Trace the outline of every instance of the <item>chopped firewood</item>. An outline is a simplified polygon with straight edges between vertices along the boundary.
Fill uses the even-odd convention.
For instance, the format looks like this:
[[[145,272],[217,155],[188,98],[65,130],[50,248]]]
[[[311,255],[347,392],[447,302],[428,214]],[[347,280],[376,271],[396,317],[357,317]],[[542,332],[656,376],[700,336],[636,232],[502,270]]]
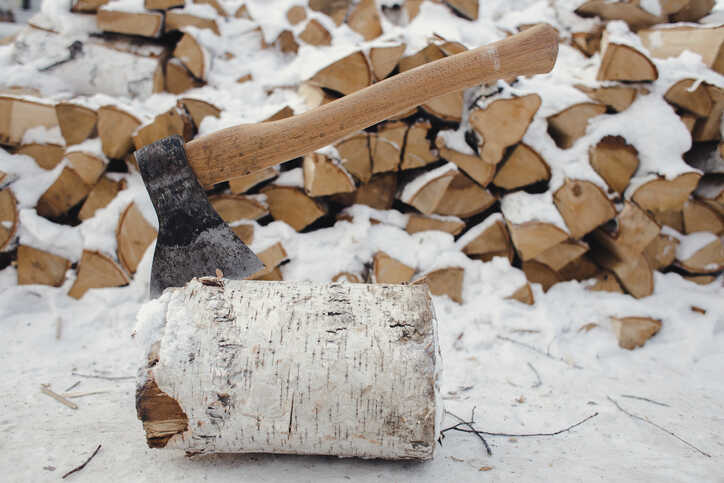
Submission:
[[[370,61],[374,75],[377,80],[381,80],[387,77],[395,68],[398,64],[406,48],[406,44],[402,44],[388,47],[374,47],[370,49],[369,56]]]
[[[643,210],[633,203],[626,201],[623,209],[615,218],[613,223],[605,224],[593,232],[594,238],[598,244],[615,254],[619,258],[623,259],[637,257],[656,239],[660,231],[659,225]]]
[[[663,212],[680,211],[692,192],[696,187],[702,174],[690,172],[682,174],[671,180],[660,178],[647,182],[636,189],[632,196],[632,200],[639,205],[642,209],[651,211],[655,214]]]
[[[153,228],[136,206],[135,203],[131,203],[124,211],[121,216],[116,230],[117,252],[118,260],[126,271],[131,274],[135,273],[141,260],[149,246],[157,236],[157,230]]]
[[[383,173],[373,176],[368,183],[362,183],[354,193],[342,195],[349,198],[348,205],[355,204],[360,204],[369,206],[375,209],[384,210],[391,209],[394,203],[397,186],[397,177],[395,173]]]
[[[715,0],[689,0],[686,5],[672,15],[671,22],[695,22],[699,20],[710,13],[715,4]]]
[[[533,260],[528,261],[523,261],[521,267],[529,283],[537,283],[541,285],[544,292],[546,292],[554,285],[564,280],[561,277],[556,271],[544,264]]]
[[[316,19],[310,19],[304,30],[299,35],[299,39],[308,44],[318,46],[327,46],[331,45],[331,40],[332,40],[330,32]]]
[[[307,15],[305,7],[300,5],[295,5],[288,9],[285,16],[291,25],[296,25],[300,23],[306,19]]]
[[[600,103],[617,112],[621,112],[630,106],[637,96],[637,89],[633,87],[623,86],[600,87],[594,89],[583,86],[575,86],[580,90],[587,94],[591,99]]]
[[[133,140],[132,136],[135,130],[141,125],[141,121],[136,117],[128,112],[112,105],[107,105],[101,107],[98,111],[98,132],[101,139],[103,152],[108,158],[115,159],[123,159],[133,148]]]
[[[75,282],[69,291],[68,295],[79,300],[90,289],[95,288],[118,287],[126,285],[131,281],[125,271],[114,261],[110,257],[95,251],[84,250],[78,266],[78,273]]]
[[[535,257],[532,261],[544,264],[553,270],[558,272],[570,263],[583,255],[589,248],[588,244],[582,241],[571,240],[567,240],[549,248]]]
[[[465,18],[473,21],[478,19],[478,6],[479,2],[476,0],[445,0],[445,3],[450,6],[453,10]]]
[[[281,273],[275,273],[275,271],[282,262],[288,258],[288,256],[281,242],[278,242],[270,247],[258,253],[257,255],[264,265],[264,268],[247,278],[249,280],[282,280]]]
[[[351,0],[309,0],[309,8],[312,10],[322,12],[331,18],[334,22],[336,26],[340,26],[346,17],[348,7],[352,4]]]
[[[710,232],[718,235],[724,233],[724,218],[708,205],[702,202],[694,200],[689,200],[684,205],[682,213],[683,217],[684,233],[689,234],[696,232]]]
[[[440,217],[426,216],[412,213],[409,217],[408,222],[405,229],[410,235],[419,232],[433,230],[446,232],[451,234],[454,236],[460,234],[465,226],[464,222],[458,218],[452,217]]]
[[[331,282],[354,283],[363,283],[363,279],[360,275],[348,272],[341,272],[333,277],[332,278]]]
[[[679,232],[684,233],[683,217],[682,210],[666,211],[659,211],[647,210],[654,218],[657,223],[662,226],[668,226]]]
[[[367,133],[362,132],[354,135],[337,143],[335,147],[341,157],[341,162],[345,169],[357,179],[364,183],[368,181],[372,174],[372,162]]]
[[[185,107],[191,117],[196,128],[199,128],[204,118],[208,116],[219,118],[222,110],[209,102],[203,100],[185,97],[185,98],[180,99],[181,104]]]
[[[61,102],[55,105],[56,114],[63,138],[65,139],[67,145],[79,144],[93,135],[96,129],[97,115],[96,111],[88,107],[70,102]]]
[[[659,270],[666,268],[673,264],[676,258],[676,251],[679,241],[675,238],[667,235],[659,234],[645,249],[643,253],[652,269]]]
[[[692,135],[698,118],[695,114],[682,110],[678,110],[677,114],[678,114],[682,122],[688,131],[689,131]]]
[[[448,185],[440,200],[434,210],[435,214],[467,218],[483,212],[496,202],[497,198],[486,189],[481,187],[463,173],[457,172]]]
[[[239,194],[246,192],[255,186],[261,183],[272,179],[278,176],[279,172],[275,167],[269,167],[240,177],[229,179],[229,188],[233,194]]]
[[[283,276],[280,267],[276,267],[268,272],[257,276],[253,280],[262,281],[283,281]]]
[[[120,190],[124,189],[125,183],[114,181],[106,177],[102,177],[95,185],[88,195],[78,214],[78,219],[83,221],[92,217],[96,211],[105,207],[112,201]]]
[[[105,170],[106,166],[106,161],[94,153],[81,151],[66,152],[65,157],[68,161],[69,165],[82,180],[87,185],[92,187],[97,183]]]
[[[400,165],[400,170],[413,169],[423,167],[437,160],[437,156],[431,148],[430,142],[427,138],[427,134],[431,127],[430,122],[421,122],[413,124],[408,130],[407,133],[402,161]]]
[[[192,119],[183,108],[174,107],[167,112],[157,115],[152,121],[141,126],[134,132],[133,137],[134,146],[136,150],[152,143],[166,137],[176,135],[181,136],[185,141],[189,141],[194,135],[194,128]]]
[[[566,179],[564,185],[555,192],[553,196],[555,205],[566,223],[572,238],[579,239],[602,224],[616,216],[616,211],[613,204],[598,186],[588,181]]]
[[[644,255],[624,259],[617,257],[614,253],[604,249],[594,249],[593,253],[596,260],[599,265],[613,272],[623,287],[632,295],[636,298],[641,298],[653,294],[653,271]]]
[[[593,291],[602,291],[616,293],[624,293],[624,291],[614,274],[608,271],[603,271],[594,277],[596,281],[591,285],[586,287],[586,290]]]
[[[221,0],[194,0],[193,3],[198,4],[210,5],[216,12],[219,16],[224,17],[230,16],[228,11],[222,5]]]
[[[407,16],[407,21],[410,22],[415,19],[415,18],[419,13],[420,7],[424,0],[404,0],[404,6],[405,12]]]
[[[446,94],[432,99],[421,106],[429,114],[445,121],[457,122],[461,121],[464,108],[463,92],[459,91]]]
[[[415,272],[414,268],[410,267],[382,252],[378,252],[373,256],[372,283],[399,284],[409,282]]]
[[[696,245],[704,245],[695,250],[687,248],[683,243],[678,246],[677,251],[677,265],[692,274],[708,274],[720,272],[724,269],[724,242],[719,238],[712,234],[706,233],[697,233],[688,237],[703,235],[699,238],[705,242]]]
[[[590,163],[592,168],[601,176],[608,186],[620,195],[623,194],[639,164],[638,153],[634,147],[626,143],[626,140],[620,136],[606,136],[590,150]]]
[[[151,10],[167,10],[173,8],[179,7],[183,7],[185,3],[185,0],[144,0],[144,5],[146,9]]]
[[[604,43],[601,63],[597,75],[597,80],[602,81],[627,81],[634,82],[653,81],[658,79],[658,71],[654,64],[642,53],[628,45],[606,42],[606,34],[604,34]]]
[[[571,35],[571,44],[589,58],[600,51],[602,32],[602,28],[595,28],[590,31],[578,32],[573,32]]]
[[[526,96],[509,99],[502,99],[494,101],[484,109],[474,108],[470,114],[470,122],[473,128],[481,138],[481,158],[489,163],[497,164],[502,160],[505,149],[515,144],[521,140],[534,116],[540,106],[541,100],[537,94],[526,95]]]
[[[452,300],[461,304],[463,303],[462,293],[464,277],[464,268],[458,267],[449,267],[432,271],[417,279],[412,282],[413,285],[423,284],[428,286],[431,294],[437,296],[446,295]]]
[[[718,277],[713,275],[688,275],[682,277],[691,282],[695,283],[699,285],[706,285],[711,283],[718,279]]]
[[[0,96],[0,144],[16,146],[21,144],[25,131],[32,128],[40,126],[47,128],[51,128],[58,125],[58,119],[53,105],[36,102],[20,98],[5,96]]]
[[[281,52],[286,53],[292,53],[296,54],[299,49],[299,44],[296,40],[293,33],[289,30],[284,29],[279,35],[273,43],[274,46],[278,48]]]
[[[249,245],[253,242],[254,236],[254,225],[246,223],[242,223],[235,226],[231,226],[231,229],[240,240],[247,245]]]
[[[332,90],[346,95],[366,87],[372,83],[372,74],[366,59],[363,53],[358,51],[351,54],[339,60],[317,72],[309,81],[314,85]]]
[[[399,62],[399,71],[404,72],[430,62],[444,58],[445,56],[444,52],[435,44],[428,44],[427,46],[414,54],[401,58]]]
[[[408,127],[405,123],[399,122],[389,122],[378,129],[377,133],[370,134],[370,154],[372,162],[372,174],[398,170],[400,166],[402,152]],[[418,149],[418,146],[412,150]]]
[[[249,197],[238,195],[228,195],[221,194],[209,196],[209,201],[214,209],[225,222],[229,223],[241,220],[257,220],[269,214],[269,209],[257,200]]]
[[[626,22],[632,30],[636,30],[654,25],[660,23],[665,23],[668,19],[663,15],[654,15],[639,7],[637,2],[619,1],[613,2],[609,0],[589,0],[575,10],[575,13],[583,17],[598,16],[605,20],[622,20]]]
[[[92,187],[86,184],[76,171],[65,166],[59,176],[55,181],[45,192],[38,201],[36,207],[37,213],[42,216],[50,218],[56,218],[68,212],[68,210],[82,201],[88,194]]]
[[[44,144],[33,143],[20,146],[15,152],[15,154],[20,154],[29,156],[33,158],[38,166],[48,170],[53,169],[63,158],[65,151],[65,147],[55,144]]]
[[[611,322],[620,347],[625,349],[632,350],[638,347],[643,347],[644,344],[661,329],[662,324],[661,320],[644,317],[622,317],[624,318],[611,317]]]
[[[502,217],[498,214],[491,224],[487,221],[491,218],[482,223],[489,226],[485,227],[478,235],[463,246],[462,250],[468,257],[486,262],[497,256],[505,257],[512,263],[514,255],[513,245]],[[474,226],[471,230],[475,230]]]
[[[600,269],[587,254],[581,256],[570,262],[558,271],[558,273],[564,281],[572,280],[583,281],[596,276],[600,273]]]
[[[19,245],[17,253],[17,281],[18,285],[40,284],[58,287],[64,282],[66,272],[70,267],[70,261],[54,254],[24,245]]]
[[[185,32],[173,51],[173,56],[179,59],[182,63],[191,73],[197,79],[202,80],[206,80],[209,68],[210,58],[204,47],[198,42],[194,36],[187,32]]]
[[[304,187],[307,194],[314,197],[332,195],[331,194],[352,192],[356,189],[354,181],[350,175],[342,166],[330,158],[318,153],[312,153],[305,156],[303,161]]]
[[[339,97],[331,95],[329,91],[313,85],[309,82],[302,82],[297,91],[298,95],[303,99],[307,108],[312,109],[336,100]]]
[[[724,26],[713,27],[695,26],[682,26],[669,28],[656,28],[643,30],[638,33],[643,45],[648,49],[652,56],[663,59],[677,57],[686,50],[691,51],[700,55],[705,65],[720,73],[724,72],[724,54],[721,49],[724,38]]]
[[[693,91],[691,89],[696,81],[693,79],[685,79],[678,82],[668,89],[664,97],[668,102],[681,108],[689,111],[699,117],[706,117],[710,114],[712,107],[712,101],[705,84],[701,83]]]
[[[71,10],[72,12],[85,13],[96,13],[99,8],[109,2],[111,0],[72,0]]]
[[[111,5],[107,5],[99,9],[96,17],[98,26],[102,31],[119,33],[129,35],[136,35],[154,38],[160,36],[164,21],[164,15],[158,12],[149,11],[137,12],[131,12],[119,10],[111,10],[112,1]]]
[[[708,116],[697,120],[692,134],[693,140],[697,142],[712,141],[717,141],[721,139],[721,131],[720,127],[723,111],[724,113],[724,89],[711,85],[706,85],[707,92],[712,100],[712,109]]]
[[[291,107],[287,105],[277,111],[273,114],[260,122],[271,122],[291,117],[295,114]]]
[[[585,135],[589,120],[606,112],[606,106],[602,104],[592,103],[578,103],[552,116],[548,117],[548,133],[554,140],[560,149],[569,149],[580,138]]]
[[[455,164],[455,165],[483,187],[487,187],[496,174],[496,165],[485,161],[478,156],[474,154],[463,153],[446,147],[444,138],[441,136],[436,137],[436,145],[440,154],[440,157]]]
[[[183,30],[184,27],[191,26],[201,29],[209,29],[217,35],[220,35],[219,27],[215,19],[198,16],[183,10],[184,9],[178,10],[174,9],[166,12],[164,28],[164,32],[168,32],[176,30]]]
[[[381,24],[380,15],[374,0],[362,0],[351,10],[347,18],[346,22],[352,30],[360,34],[365,41],[370,41],[380,36],[383,33]]]
[[[518,143],[497,172],[493,180],[494,185],[507,190],[512,190],[550,179],[550,169],[541,156],[534,150],[524,143]]]
[[[165,91],[174,94],[181,94],[191,89],[202,86],[204,82],[195,79],[193,75],[179,59],[173,58],[168,61],[166,68],[165,85]]]
[[[534,305],[535,301],[532,290],[529,283],[525,284],[515,291],[513,294],[505,298],[515,300],[528,305]]]
[[[293,187],[269,185],[261,191],[266,195],[270,213],[275,220],[284,221],[297,231],[300,231],[321,217],[326,213],[317,202],[305,194],[300,188]]]
[[[399,196],[400,200],[418,209],[420,212],[428,215],[434,212],[447,189],[457,173],[455,169],[450,165],[446,165],[436,169],[422,174],[406,185],[404,189]]]
[[[530,221],[517,224],[507,222],[508,227],[511,239],[519,255],[523,261],[530,260],[542,253],[549,248],[567,239],[569,235],[558,227],[549,223],[534,221]]]

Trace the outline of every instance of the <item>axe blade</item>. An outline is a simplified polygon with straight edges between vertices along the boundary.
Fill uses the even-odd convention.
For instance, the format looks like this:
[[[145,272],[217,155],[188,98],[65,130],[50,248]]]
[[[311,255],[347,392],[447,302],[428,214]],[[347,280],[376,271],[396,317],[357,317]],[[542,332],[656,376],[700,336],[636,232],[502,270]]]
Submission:
[[[136,151],[135,156],[159,221],[159,231],[153,260],[150,285],[150,294],[152,298],[159,296],[166,287],[181,287],[195,277],[215,275],[217,268],[221,270],[226,278],[243,279],[261,270],[265,266],[259,259],[235,234],[214,210],[188,162],[182,137],[172,136],[155,142]]]

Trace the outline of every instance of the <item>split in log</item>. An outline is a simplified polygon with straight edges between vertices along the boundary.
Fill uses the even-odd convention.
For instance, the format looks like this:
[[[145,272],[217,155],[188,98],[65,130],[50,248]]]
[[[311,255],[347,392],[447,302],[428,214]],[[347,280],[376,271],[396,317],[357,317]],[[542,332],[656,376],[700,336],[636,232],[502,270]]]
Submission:
[[[660,330],[662,323],[660,320],[647,317],[627,317],[621,318],[611,317],[612,326],[620,347],[628,350],[632,350],[638,347],[642,347],[646,342]]]
[[[698,142],[713,141],[717,141],[721,139],[721,121],[724,110],[724,89],[711,85],[706,85],[706,88],[712,101],[712,109],[708,116],[697,120],[692,135],[694,141]]]
[[[56,167],[63,158],[65,151],[65,147],[55,144],[41,144],[34,143],[30,144],[25,144],[19,147],[15,152],[15,154],[27,155],[33,158],[38,166],[46,170],[50,170]]]
[[[204,81],[208,74],[210,59],[209,55],[204,47],[198,42],[194,36],[187,32],[185,32],[173,51],[173,56],[179,59],[182,63],[196,79]]]
[[[613,272],[623,287],[632,295],[636,298],[641,298],[653,294],[653,272],[644,254],[637,257],[624,259],[618,258],[615,254],[604,249],[594,249],[593,252],[595,258],[599,265]]]
[[[438,158],[431,148],[430,142],[426,137],[432,125],[428,122],[420,122],[412,125],[407,131],[403,156],[400,166],[401,170],[413,169],[423,167],[437,160]]]
[[[498,187],[508,190],[512,190],[550,179],[550,169],[541,156],[534,150],[523,143],[518,143],[497,172],[493,180],[493,184]]]
[[[278,169],[274,167],[269,167],[240,177],[229,179],[229,188],[232,193],[237,194],[241,194],[266,181],[276,178],[279,173]]]
[[[345,169],[357,179],[364,183],[369,181],[372,175],[372,162],[368,137],[367,133],[362,132],[354,135],[337,143],[335,147],[341,158],[341,162]]]
[[[373,258],[372,281],[378,284],[400,284],[409,282],[416,270],[382,252],[377,252]]]
[[[604,136],[590,151],[590,162],[591,166],[601,178],[605,181],[608,186],[622,196],[639,164],[638,151],[632,146],[626,143],[625,139],[620,136]]]
[[[303,161],[304,187],[307,194],[313,197],[332,195],[332,194],[353,192],[355,189],[355,184],[350,174],[338,163],[324,155],[317,153],[312,153],[305,156]]]
[[[95,110],[88,107],[70,102],[61,102],[55,105],[56,114],[62,135],[66,142],[66,145],[73,145],[78,144],[93,136],[96,130],[97,114]]]
[[[107,161],[96,153],[81,151],[66,152],[65,157],[68,161],[69,165],[87,186],[92,187],[99,181],[106,168]]]
[[[463,17],[469,20],[474,21],[478,19],[478,6],[479,2],[476,0],[445,0],[445,3],[453,9],[457,13]]]
[[[675,105],[692,113],[699,117],[707,117],[711,113],[712,107],[712,100],[704,83],[699,84],[695,89],[691,89],[696,81],[693,79],[684,79],[676,83],[668,89],[664,96],[665,100],[671,104]]]
[[[332,38],[330,33],[317,19],[311,19],[307,24],[304,30],[299,35],[299,39],[310,45],[319,46],[327,46],[331,45]]]
[[[12,192],[8,187],[4,189],[0,190],[0,251],[5,249],[13,239],[16,233],[18,225],[18,214],[16,200]]]
[[[438,135],[436,139],[436,144],[441,158],[453,163],[480,185],[485,188],[490,184],[496,174],[496,165],[483,160],[478,156],[474,154],[463,153],[447,147],[443,136]]]
[[[70,261],[64,258],[45,251],[33,248],[29,246],[19,245],[17,253],[17,281],[18,285],[27,285],[36,284],[47,285],[57,287],[61,286],[65,278],[66,271],[71,267]]]
[[[637,2],[620,1],[614,2],[607,0],[589,0],[575,10],[575,13],[583,17],[598,16],[605,20],[621,20],[626,22],[633,31],[660,23],[665,23],[668,19],[663,15],[654,15],[639,7]]]
[[[64,167],[59,176],[55,181],[43,194],[39,199],[36,206],[37,213],[43,217],[52,218],[57,218],[66,213],[74,206],[81,202],[88,195],[91,190],[92,186],[87,185],[79,175],[72,168]]]
[[[151,226],[134,203],[132,203],[122,212],[116,232],[117,250],[118,260],[125,270],[131,274],[135,273],[141,260],[149,246],[157,236],[157,231]]]
[[[524,261],[530,260],[542,253],[549,248],[558,244],[567,239],[569,235],[557,226],[549,223],[534,221],[530,221],[522,223],[516,224],[508,222],[508,228],[512,242],[521,259]]]
[[[374,0],[362,0],[354,6],[347,18],[346,22],[352,30],[360,34],[365,41],[370,41],[380,36],[383,32],[379,13],[376,4]]]
[[[659,236],[660,226],[640,208],[636,204],[626,201],[623,209],[615,218],[612,223],[605,224],[593,232],[593,237],[600,246],[613,253],[620,259],[628,259],[637,257]]]
[[[464,222],[458,218],[454,217],[446,217],[426,216],[412,213],[409,217],[408,222],[405,228],[407,233],[412,234],[424,231],[428,231],[432,230],[445,232],[455,236],[461,233],[465,226]]]
[[[595,277],[595,282],[591,285],[587,286],[585,290],[594,291],[602,291],[614,293],[624,293],[623,289],[613,273],[604,270]]]
[[[582,86],[575,86],[580,90],[585,93],[593,100],[605,105],[608,108],[616,112],[621,112],[628,108],[633,102],[637,95],[637,89],[633,87],[623,86],[600,87],[595,89]]]
[[[604,32],[604,49],[600,66],[597,75],[597,80],[602,81],[621,81],[634,82],[655,81],[658,77],[658,71],[654,64],[642,53],[627,45],[607,42],[605,41],[606,35]]]
[[[553,196],[556,207],[565,221],[572,238],[579,239],[599,226],[616,216],[616,211],[613,204],[598,186],[588,181],[567,179],[562,187],[557,190]]]
[[[183,30],[184,27],[191,26],[201,29],[209,29],[217,35],[221,35],[215,18],[208,18],[192,14],[184,9],[174,9],[166,12],[164,28],[164,32],[170,32],[176,30]]]
[[[286,13],[286,17],[291,25],[296,25],[302,22],[307,19],[307,15],[305,7],[300,5],[296,5],[289,8]]]
[[[643,45],[648,49],[652,56],[663,59],[677,57],[686,50],[699,54],[706,66],[720,73],[724,73],[724,53],[721,48],[724,41],[724,26],[712,27],[682,26],[669,28],[659,28],[643,30],[638,33]]]
[[[521,268],[529,283],[539,283],[545,293],[554,285],[563,281],[559,274],[556,271],[544,264],[533,260],[522,261]]]
[[[309,82],[319,87],[327,88],[340,93],[346,95],[366,87],[372,83],[372,74],[366,59],[363,53],[358,51],[351,54],[322,69],[311,78]]]
[[[659,234],[645,249],[643,253],[652,269],[655,270],[660,270],[668,267],[672,265],[676,258],[676,251],[679,241],[675,238],[667,235]]]
[[[133,140],[136,151],[137,150],[163,138],[175,135],[181,136],[186,141],[191,140],[194,134],[194,129],[193,122],[189,114],[182,108],[174,107],[168,111],[158,115],[150,122],[139,127],[133,134]]]
[[[533,293],[529,283],[526,283],[514,292],[514,293],[505,299],[515,300],[522,303],[529,305],[534,305],[535,301]]]
[[[222,194],[209,197],[209,201],[214,209],[225,222],[230,223],[241,220],[257,220],[269,214],[269,209],[255,199],[239,195],[227,195]]]
[[[464,276],[464,269],[460,267],[448,267],[429,272],[411,283],[414,285],[426,285],[429,289],[431,294],[437,296],[445,295],[455,302],[462,304],[464,300],[462,296]]]
[[[476,232],[481,231],[473,239],[463,245],[462,250],[468,257],[486,262],[497,256],[501,256],[506,258],[512,263],[514,255],[513,245],[501,215],[493,215],[494,218],[488,218],[480,226],[481,228],[474,227],[470,230]],[[472,235],[465,234],[465,241]]]
[[[97,15],[97,20],[98,28],[104,31],[124,34],[129,35],[135,35],[153,38],[160,37],[164,21],[164,15],[158,12],[149,11],[135,12],[130,12],[118,10],[111,10],[108,6],[99,8]]]
[[[120,190],[125,189],[125,181],[114,181],[106,177],[102,177],[95,185],[88,195],[78,214],[78,219],[82,221],[89,219],[94,216],[96,211],[105,207],[112,201]]]
[[[201,87],[203,83],[195,78],[182,62],[181,60],[175,58],[171,58],[166,65],[165,88],[166,91],[173,94],[181,94],[193,88]]]
[[[113,105],[108,105],[101,107],[98,111],[98,132],[101,139],[103,152],[108,158],[115,159],[123,159],[133,148],[133,140],[132,136],[135,130],[141,125],[141,121],[131,114]]]
[[[455,216],[461,218],[468,218],[483,212],[495,203],[497,199],[492,193],[486,189],[481,187],[463,173],[457,172],[447,186],[442,196],[434,210],[436,214],[447,216]]]
[[[414,207],[424,214],[430,214],[434,212],[452,181],[457,173],[453,165],[444,165],[444,166],[422,174],[406,185],[399,196],[400,200]]]
[[[602,104],[590,103],[578,103],[548,118],[548,133],[554,140],[559,148],[563,149],[567,149],[573,146],[578,139],[585,135],[590,119],[606,113],[606,106]]]
[[[521,97],[509,99],[502,99],[494,101],[484,109],[474,108],[470,114],[470,122],[474,130],[481,138],[481,158],[489,163],[497,164],[502,160],[505,149],[517,143],[521,140],[534,116],[540,106],[541,100],[537,93]]]
[[[264,265],[264,268],[247,278],[250,280],[282,280],[281,273],[275,273],[282,262],[289,258],[281,242],[278,242],[270,247],[258,253],[257,255]]]
[[[98,288],[118,287],[126,285],[130,282],[129,277],[119,265],[109,257],[98,252],[84,250],[79,263],[77,277],[68,294],[71,297],[78,299],[82,298],[89,289]]]
[[[695,251],[684,245],[683,242],[677,248],[677,265],[686,271],[693,274],[710,274],[719,272],[724,270],[724,242],[719,238],[712,234],[706,233],[696,233],[687,237],[694,237],[701,235],[699,238],[704,240],[705,244]]]
[[[661,178],[650,181],[642,185],[636,189],[632,196],[632,200],[643,209],[653,212],[655,214],[663,212],[680,211],[692,192],[696,187],[701,176],[699,173],[690,172],[682,174],[671,180]]]
[[[374,47],[370,49],[369,54],[370,61],[374,75],[377,80],[381,80],[389,76],[398,64],[406,48],[406,44],[397,45],[388,47]]]
[[[209,102],[198,99],[185,97],[179,100],[191,117],[196,128],[198,130],[204,118],[208,116],[219,118],[222,110]]]
[[[370,134],[370,152],[372,163],[372,174],[399,170],[403,148],[405,144],[405,138],[408,128],[406,124],[401,122],[388,122],[378,129],[377,133]]]
[[[531,260],[543,264],[556,272],[560,272],[565,266],[577,259],[587,252],[589,248],[588,244],[582,241],[571,240],[567,240],[549,248],[535,257]]]
[[[0,144],[16,146],[21,144],[25,131],[32,128],[40,126],[47,128],[51,128],[58,125],[58,119],[53,105],[36,102],[20,98],[5,96],[0,96]]]
[[[301,230],[308,226],[315,221],[326,214],[325,210],[321,208],[317,202],[305,194],[301,189],[293,187],[269,185],[263,189],[262,193],[266,195],[270,213],[275,220],[284,221],[297,231]]]

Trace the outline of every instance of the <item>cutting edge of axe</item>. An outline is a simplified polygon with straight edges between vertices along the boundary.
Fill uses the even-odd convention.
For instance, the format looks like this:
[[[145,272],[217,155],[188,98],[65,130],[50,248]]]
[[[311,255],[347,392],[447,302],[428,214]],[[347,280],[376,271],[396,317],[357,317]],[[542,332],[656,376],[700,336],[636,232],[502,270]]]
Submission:
[[[158,296],[166,287],[183,285],[194,277],[214,275],[219,268],[228,278],[245,278],[263,268],[263,264],[249,248],[239,240],[213,209],[207,199],[203,187],[251,173],[306,154],[333,143],[351,133],[368,127],[436,97],[503,78],[549,72],[554,66],[558,50],[558,32],[548,24],[542,24],[497,42],[435,61],[401,73],[327,104],[295,116],[277,121],[234,126],[198,138],[186,144],[177,136],[160,140],[137,151],[135,156],[159,220],[159,231],[151,274],[151,297]]]

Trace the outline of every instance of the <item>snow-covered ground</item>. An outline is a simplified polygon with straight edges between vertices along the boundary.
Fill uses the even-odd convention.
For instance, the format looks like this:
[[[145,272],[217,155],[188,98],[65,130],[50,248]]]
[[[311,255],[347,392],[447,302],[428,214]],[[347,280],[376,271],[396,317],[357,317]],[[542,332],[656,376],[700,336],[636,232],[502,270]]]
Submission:
[[[520,434],[557,432],[596,414],[578,427],[551,437],[485,436],[493,452],[489,456],[474,435],[448,431],[432,462],[418,464],[271,455],[211,455],[188,458],[181,452],[150,450],[135,412],[135,377],[145,349],[131,339],[137,312],[146,299],[153,246],[149,248],[132,283],[126,288],[91,290],[79,301],[67,297],[73,272],[62,287],[17,286],[15,267],[0,270],[0,327],[2,335],[0,394],[0,480],[13,482],[54,481],[86,459],[100,443],[103,447],[85,469],[67,478],[79,481],[380,481],[592,481],[724,481],[724,290],[722,277],[708,285],[697,285],[674,274],[655,273],[655,293],[641,300],[619,294],[586,291],[580,282],[559,283],[546,293],[534,284],[535,306],[506,299],[526,281],[522,272],[500,257],[488,263],[469,260],[452,237],[442,232],[405,233],[403,215],[356,207],[353,221],[302,235],[280,222],[255,227],[254,251],[282,241],[291,261],[281,267],[285,280],[329,280],[336,272],[359,270],[379,249],[422,272],[450,265],[465,267],[463,305],[441,296],[434,299],[444,366],[442,392],[447,410],[467,420],[475,409],[475,426],[483,431]],[[223,103],[225,110],[220,119],[209,118],[201,125],[204,133],[241,122],[261,120],[287,103],[300,110],[302,102],[293,91],[279,89],[267,95],[268,85],[283,86],[305,79],[332,56],[339,58],[359,45],[359,38],[345,27],[333,31],[336,40],[328,51],[302,46],[296,58],[251,48],[240,25],[229,23],[227,50],[237,53],[235,59],[215,62],[208,87],[197,92]],[[157,223],[138,173],[125,174],[129,187],[93,218],[76,227],[59,228],[38,217],[32,206],[53,179],[30,159],[0,151],[0,170],[19,175],[20,242],[52,251],[77,261],[83,247],[115,253],[115,229],[119,213],[133,200],[151,222]],[[425,4],[418,19],[405,30],[385,23],[385,36],[407,40],[409,54],[420,48],[432,31],[474,47],[504,36],[500,28],[544,18],[564,31],[570,18],[553,15],[574,7],[576,0],[557,1],[562,10],[552,10],[547,1],[483,1],[480,21],[472,23],[453,17],[445,7]],[[662,320],[662,330],[642,347],[631,352],[618,347],[609,318],[613,316],[649,316]],[[569,84],[593,80],[599,59],[588,60],[562,45],[562,62],[552,75],[528,82],[529,89],[547,79]],[[8,76],[44,90],[45,95],[63,96],[67,86],[12,64],[11,47],[0,47],[0,64]],[[277,35],[279,23],[266,2],[252,1],[249,6],[271,40]],[[42,393],[41,384],[50,384],[53,391],[87,395],[72,399],[79,409],[71,409]],[[169,102],[169,95],[157,95],[143,102],[152,111]],[[690,76],[696,74],[696,59],[684,57],[670,71],[691,67]],[[233,80],[250,70],[257,81],[237,85]],[[294,2],[278,2],[280,16]],[[634,419],[615,405],[658,425]],[[443,428],[458,423],[453,416],[446,417]],[[370,216],[387,220],[384,224],[370,224]],[[556,95],[543,94],[544,104]]]

